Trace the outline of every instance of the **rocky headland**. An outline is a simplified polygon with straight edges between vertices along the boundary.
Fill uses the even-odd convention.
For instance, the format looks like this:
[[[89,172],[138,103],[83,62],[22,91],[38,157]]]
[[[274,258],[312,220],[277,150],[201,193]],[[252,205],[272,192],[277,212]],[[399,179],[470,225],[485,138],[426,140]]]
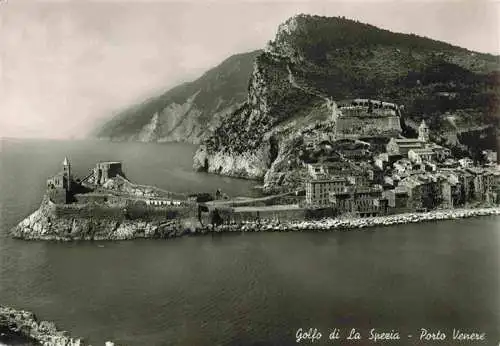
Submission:
[[[142,238],[166,238],[177,237],[195,230],[199,225],[191,218],[180,218],[168,220],[164,218],[149,218],[145,219],[137,218],[127,219],[121,209],[103,207],[88,205],[57,205],[51,202],[48,198],[44,197],[39,208],[10,230],[10,234],[15,238],[30,240],[54,240],[61,241],[84,240],[122,240]]]
[[[59,330],[54,323],[40,320],[31,312],[21,310],[17,310],[13,308],[0,305],[0,345],[3,342],[11,342],[17,345],[36,346],[34,345],[53,346],[91,346],[82,339],[69,336],[68,332]],[[106,342],[105,346],[114,346],[113,342]]]

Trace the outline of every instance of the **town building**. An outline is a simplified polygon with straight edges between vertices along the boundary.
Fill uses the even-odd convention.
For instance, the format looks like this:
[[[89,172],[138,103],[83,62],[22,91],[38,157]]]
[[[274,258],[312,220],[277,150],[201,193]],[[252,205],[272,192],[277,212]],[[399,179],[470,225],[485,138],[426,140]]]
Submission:
[[[369,186],[369,187],[358,186],[354,185],[355,186],[350,186],[339,192],[335,191],[331,191],[329,194],[330,203],[339,214],[347,214],[358,217],[375,216],[386,212],[386,203],[382,199],[382,186],[378,185]]]
[[[440,178],[435,175],[429,174],[419,174],[407,177],[399,182],[398,186],[401,186],[408,191],[410,205],[413,210],[427,210],[432,209],[440,205],[442,201],[441,183]]]
[[[482,153],[486,161],[487,165],[491,165],[494,166],[498,164],[499,163],[498,159],[498,155],[496,151],[490,150],[484,150]]]
[[[306,204],[313,206],[325,206],[330,204],[330,192],[334,192],[339,193],[345,190],[348,183],[347,179],[343,177],[326,177],[322,178],[313,178],[307,181],[305,186],[306,194]]]
[[[409,189],[404,186],[398,186],[389,190],[383,191],[383,197],[387,202],[388,210],[391,212],[398,213],[410,211],[410,196]]]
[[[412,162],[416,164],[422,164],[426,162],[430,162],[436,160],[437,156],[437,155],[433,150],[426,148],[422,148],[424,149],[412,149],[408,151],[408,159]]]
[[[458,161],[461,167],[465,168],[469,168],[473,167],[474,163],[473,160],[467,157],[465,158],[459,159]]]
[[[399,155],[407,157],[409,151],[413,149],[423,149],[426,144],[418,139],[398,138],[392,138],[386,146],[386,150],[389,155]]]
[[[449,173],[445,174],[443,173],[439,173],[443,177],[441,180],[441,186],[442,200],[441,206],[444,208],[453,208],[462,204],[463,200],[461,194],[462,192],[459,177],[453,173]]]
[[[474,176],[473,180],[474,190],[474,194],[476,199],[484,201],[488,203],[497,203],[497,198],[498,188],[500,184],[500,171],[490,169],[478,168],[469,168],[468,171]]]

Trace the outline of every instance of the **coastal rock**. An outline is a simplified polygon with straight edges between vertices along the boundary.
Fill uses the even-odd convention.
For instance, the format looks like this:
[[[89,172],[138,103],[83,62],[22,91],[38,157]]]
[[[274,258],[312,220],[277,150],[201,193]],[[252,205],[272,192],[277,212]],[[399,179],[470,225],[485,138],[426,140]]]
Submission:
[[[251,152],[244,152],[240,154],[230,154],[222,152],[218,152],[211,154],[208,153],[205,146],[200,146],[194,157],[194,161],[193,168],[198,171],[205,171],[218,174],[236,177],[252,179],[259,179],[263,178],[267,170],[269,163],[269,154],[265,148]]]
[[[31,344],[39,344],[45,346],[90,346],[81,339],[79,338],[73,338],[67,335],[67,332],[58,330],[53,322],[39,321],[33,313],[21,310],[16,310],[12,308],[0,305],[0,327],[6,328],[12,333],[27,340]]]
[[[60,241],[83,240],[124,240],[142,238],[168,238],[181,235],[187,230],[200,227],[198,220],[189,216],[178,219],[167,220],[163,217],[148,219],[125,219],[122,214],[100,216],[92,206],[84,205],[58,206],[44,198],[39,208],[10,230],[10,234],[15,238],[30,240],[56,240]]]

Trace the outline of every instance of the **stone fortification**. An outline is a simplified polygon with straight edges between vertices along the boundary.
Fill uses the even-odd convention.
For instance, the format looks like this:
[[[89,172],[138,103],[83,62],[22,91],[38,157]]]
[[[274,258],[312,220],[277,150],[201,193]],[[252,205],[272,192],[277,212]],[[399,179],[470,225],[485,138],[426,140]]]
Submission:
[[[337,120],[335,134],[336,139],[350,139],[376,137],[397,137],[401,132],[400,118],[397,116],[375,117],[347,116],[340,116]]]
[[[350,102],[339,103],[336,117],[335,136],[338,139],[350,139],[376,137],[398,137],[402,132],[400,120],[400,111],[397,105],[390,103],[374,100],[356,99]]]
[[[56,240],[118,240],[140,238],[162,238],[182,235],[184,232],[188,232],[199,226],[195,208],[191,205],[158,208],[140,205],[123,208],[109,207],[96,204],[80,204],[62,205],[53,203],[45,196],[40,207],[11,230],[11,235],[16,238],[25,239]]]

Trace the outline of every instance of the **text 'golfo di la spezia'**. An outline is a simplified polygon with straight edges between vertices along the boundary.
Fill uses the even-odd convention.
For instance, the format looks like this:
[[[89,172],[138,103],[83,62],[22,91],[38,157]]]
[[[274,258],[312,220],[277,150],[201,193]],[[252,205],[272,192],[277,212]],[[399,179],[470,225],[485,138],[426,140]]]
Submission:
[[[346,329],[334,328],[325,331],[321,331],[317,328],[309,328],[307,329],[299,328],[295,335],[297,343],[312,343],[322,341],[334,342],[337,340],[349,340],[353,342],[364,340],[376,343],[381,343],[406,339],[411,339],[430,342],[432,341],[437,342],[448,340],[462,341],[473,341],[477,342],[486,341],[486,333],[478,331],[466,331],[458,329],[453,329],[447,332],[423,328],[419,328],[412,333],[401,334],[397,329],[385,330],[374,328],[365,331],[355,328]]]

